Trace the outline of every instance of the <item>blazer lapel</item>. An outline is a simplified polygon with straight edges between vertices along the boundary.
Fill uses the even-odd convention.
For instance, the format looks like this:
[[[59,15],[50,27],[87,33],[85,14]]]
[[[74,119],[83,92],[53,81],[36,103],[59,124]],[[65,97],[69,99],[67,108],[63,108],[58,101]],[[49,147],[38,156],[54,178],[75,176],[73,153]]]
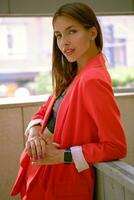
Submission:
[[[52,99],[51,99],[46,111],[43,122],[41,129],[41,132],[42,134],[46,126],[46,124],[50,115],[50,113],[52,109],[54,103],[56,99],[56,97],[57,96],[53,95]]]

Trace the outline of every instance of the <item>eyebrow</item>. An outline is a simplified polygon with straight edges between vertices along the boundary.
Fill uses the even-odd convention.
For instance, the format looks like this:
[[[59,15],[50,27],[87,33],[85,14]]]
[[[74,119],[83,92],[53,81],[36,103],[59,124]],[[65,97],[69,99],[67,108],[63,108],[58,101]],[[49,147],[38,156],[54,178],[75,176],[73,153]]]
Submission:
[[[65,30],[68,30],[76,26],[72,25],[67,27],[66,26]],[[60,31],[54,31],[54,34],[60,33]]]

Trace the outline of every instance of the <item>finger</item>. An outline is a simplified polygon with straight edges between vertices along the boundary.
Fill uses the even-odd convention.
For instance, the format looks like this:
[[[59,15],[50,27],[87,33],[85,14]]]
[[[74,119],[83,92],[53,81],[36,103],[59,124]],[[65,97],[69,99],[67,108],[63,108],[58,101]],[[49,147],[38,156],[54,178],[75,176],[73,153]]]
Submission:
[[[45,142],[45,136],[41,133],[39,133],[39,135]]]
[[[41,160],[36,160],[38,161],[34,161],[33,160],[32,165],[41,165],[45,163]]]
[[[49,161],[47,161],[43,159],[41,160],[34,161],[33,160],[32,165],[50,165],[53,164]]]
[[[42,163],[38,161],[36,162],[32,162],[32,165],[42,165]]]
[[[29,141],[27,141],[25,145],[25,150],[28,154],[31,158],[32,157],[31,148]]]
[[[53,145],[58,148],[60,148],[60,144],[54,142]]]
[[[35,142],[32,140],[31,142],[30,140],[31,151],[32,157],[31,155],[32,159],[36,160],[37,158],[37,154]]]
[[[46,147],[46,142],[45,141],[41,139],[40,142],[41,144],[42,156],[43,157],[47,156]]]
[[[41,159],[42,157],[42,148],[40,138],[37,138],[35,141],[36,151],[38,159]]]
[[[48,145],[51,144],[52,144],[52,137],[47,137],[45,140]]]

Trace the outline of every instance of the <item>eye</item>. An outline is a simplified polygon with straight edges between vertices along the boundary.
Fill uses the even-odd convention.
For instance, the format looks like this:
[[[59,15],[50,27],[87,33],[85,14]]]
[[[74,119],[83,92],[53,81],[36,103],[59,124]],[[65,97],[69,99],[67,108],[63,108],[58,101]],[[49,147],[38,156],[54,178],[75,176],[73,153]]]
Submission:
[[[70,29],[69,32],[69,34],[73,34],[77,32],[78,31],[74,29]]]
[[[55,34],[56,39],[60,39],[62,36],[61,34]]]

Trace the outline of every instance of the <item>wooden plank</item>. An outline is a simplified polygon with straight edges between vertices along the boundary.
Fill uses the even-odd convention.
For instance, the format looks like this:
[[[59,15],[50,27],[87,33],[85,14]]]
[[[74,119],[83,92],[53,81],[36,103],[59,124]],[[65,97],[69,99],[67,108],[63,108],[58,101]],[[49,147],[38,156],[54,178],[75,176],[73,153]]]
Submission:
[[[126,162],[131,165],[134,166],[134,144],[133,146],[134,140],[133,133],[134,129],[134,125],[133,121],[134,117],[134,96],[133,94],[129,95],[125,95],[125,94],[121,96],[116,96],[116,100],[118,105],[121,112],[122,119],[124,128],[125,130],[126,136],[128,147],[127,157],[124,158],[123,161]]]
[[[9,194],[12,186],[14,182],[18,171],[18,167],[20,154],[22,152],[23,146],[22,126],[22,122],[21,109],[19,108],[9,108],[11,109],[5,108],[7,109],[0,109],[0,199],[2,200],[6,200],[11,199],[10,195]]]
[[[109,200],[125,200],[124,193],[124,187],[116,181],[110,177],[106,175],[104,175],[104,194],[105,192],[104,197],[105,195],[104,199]]]
[[[134,200],[134,193],[126,189],[125,190],[125,200]]]
[[[104,180],[103,173],[100,171],[96,169],[95,170],[95,187],[94,196],[94,200],[104,200]]]
[[[122,162],[123,161],[115,161],[111,162],[107,162],[99,163],[94,165],[97,169],[101,171],[106,175],[113,178],[116,181],[126,188],[134,193],[134,167],[131,166],[127,164]]]
[[[23,114],[23,130],[24,128],[23,133],[24,141],[26,141],[26,138],[24,134],[25,131],[27,126],[28,126],[28,124],[30,121],[33,115],[38,111],[39,107],[40,106],[26,106],[22,108]]]
[[[24,124],[24,128],[25,130],[32,117],[38,110],[39,108],[38,104],[37,106],[27,106],[23,107],[23,116]]]

